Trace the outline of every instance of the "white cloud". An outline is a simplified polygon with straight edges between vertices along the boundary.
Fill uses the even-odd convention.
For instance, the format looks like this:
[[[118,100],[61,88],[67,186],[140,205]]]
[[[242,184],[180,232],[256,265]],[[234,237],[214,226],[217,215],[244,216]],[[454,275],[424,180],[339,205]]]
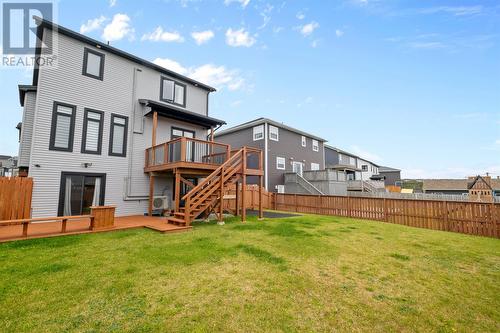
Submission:
[[[382,161],[382,158],[378,155],[374,153],[372,153],[356,145],[352,145],[350,149],[351,152],[363,159],[366,159],[373,162]]]
[[[474,6],[440,6],[436,7],[426,8],[419,10],[419,13],[424,14],[430,14],[445,13],[450,14],[456,16],[468,16],[481,14],[484,8],[480,5],[476,5]]]
[[[269,4],[266,4],[264,8],[259,14],[263,19],[263,23],[256,29],[262,29],[266,27],[271,20],[271,14],[274,8],[275,7]]]
[[[109,7],[113,7],[117,4],[117,0],[109,0]]]
[[[299,27],[300,31],[300,33],[304,36],[308,36],[314,32],[318,27],[319,29],[319,23],[313,21],[310,23]]]
[[[448,47],[445,44],[441,42],[435,42],[431,41],[429,42],[414,42],[408,43],[408,45],[410,48],[419,49],[440,49]]]
[[[225,87],[232,91],[242,89],[245,84],[245,80],[240,75],[239,71],[234,69],[228,69],[224,66],[219,66],[211,64],[206,64],[196,67],[190,67],[188,68],[173,60],[166,58],[156,58],[153,62],[158,65],[176,72],[208,85],[213,86],[220,89]]]
[[[184,67],[179,63],[173,60],[166,58],[156,58],[153,62],[158,65],[173,71],[182,75],[187,75],[188,73],[188,69]]]
[[[206,43],[211,39],[215,36],[214,35],[213,31],[209,30],[205,30],[207,31],[193,32],[191,33],[191,37],[195,40],[196,44],[200,45]]]
[[[279,33],[284,30],[284,28],[280,26],[275,27],[273,29],[273,33],[277,34],[278,33]]]
[[[340,30],[341,29],[336,29],[335,33],[338,38],[339,36],[339,38],[343,36],[344,35],[344,31]]]
[[[303,20],[305,18],[305,14],[301,13],[303,12],[299,12],[296,14],[296,18],[300,20]]]
[[[81,25],[80,29],[80,33],[85,34],[102,28],[102,24],[106,21],[106,17],[105,17],[101,15],[100,17],[94,19],[90,19],[85,23]]]
[[[179,33],[175,31],[171,32],[164,31],[162,27],[158,26],[153,32],[144,34],[141,39],[142,41],[147,40],[156,42],[160,41],[167,42],[184,42],[184,37],[182,37]]]
[[[97,30],[102,29],[102,27],[103,23],[108,19],[104,16],[102,15],[99,17],[94,19],[90,19],[85,23],[83,23],[80,27],[80,33],[84,34],[87,33]]]
[[[499,139],[495,141],[496,146],[497,145],[500,145],[500,139]]]
[[[231,108],[232,107],[237,107],[241,105],[242,101],[241,100],[237,100],[230,103]]]
[[[250,2],[250,0],[224,0],[224,4],[227,6],[228,6],[233,3],[238,3],[240,4],[242,8],[246,8],[246,7]]]
[[[318,39],[315,40],[311,42],[311,47],[316,48],[319,44],[320,40]]]
[[[226,42],[229,46],[238,47],[244,46],[245,47],[251,47],[256,41],[256,39],[250,35],[248,31],[246,31],[242,28],[238,30],[232,30],[230,27],[226,32]]]
[[[102,36],[103,39],[107,41],[114,41],[123,39],[124,37],[128,37],[132,40],[134,33],[134,29],[130,25],[130,17],[125,14],[115,14],[112,20],[104,29]]]

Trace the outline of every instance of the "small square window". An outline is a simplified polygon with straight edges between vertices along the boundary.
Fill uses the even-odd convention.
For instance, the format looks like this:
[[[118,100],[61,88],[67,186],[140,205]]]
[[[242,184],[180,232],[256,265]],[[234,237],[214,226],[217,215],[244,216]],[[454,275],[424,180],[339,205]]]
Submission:
[[[279,170],[285,170],[286,168],[286,159],[282,157],[276,157],[276,168]]]
[[[368,165],[362,165],[362,171],[368,171]]]
[[[160,100],[178,105],[184,107],[185,107],[186,85],[162,76],[160,84]]]
[[[86,76],[100,80],[103,80],[104,68],[105,54],[101,53],[88,48],[84,48],[84,54],[83,67],[82,74]]]
[[[257,141],[263,139],[264,137],[264,125],[261,125],[253,127],[253,141]]]
[[[270,140],[277,141],[279,141],[279,129],[277,127],[269,125],[269,136]]]
[[[311,169],[312,171],[316,171],[320,169],[320,165],[317,163],[311,163]]]
[[[316,140],[312,140],[312,147],[313,151],[318,152],[319,150],[319,142]]]
[[[306,138],[305,136],[301,136],[301,143],[302,147],[306,147]]]

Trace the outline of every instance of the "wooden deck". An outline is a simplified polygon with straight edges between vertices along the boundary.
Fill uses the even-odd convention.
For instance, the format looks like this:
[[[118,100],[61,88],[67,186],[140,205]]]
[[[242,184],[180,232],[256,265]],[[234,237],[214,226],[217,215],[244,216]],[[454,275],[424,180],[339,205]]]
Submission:
[[[137,215],[135,216],[115,217],[115,222],[113,227],[91,231],[89,228],[89,223],[88,219],[75,220],[67,223],[66,232],[61,234],[61,222],[52,222],[34,223],[30,225],[29,233],[27,237],[22,236],[23,229],[21,225],[5,226],[0,226],[0,242],[4,242],[17,240],[63,236],[68,235],[102,232],[138,228],[146,228],[160,232],[165,233],[188,231],[192,229],[190,226],[186,227],[168,224],[165,217],[154,217]]]

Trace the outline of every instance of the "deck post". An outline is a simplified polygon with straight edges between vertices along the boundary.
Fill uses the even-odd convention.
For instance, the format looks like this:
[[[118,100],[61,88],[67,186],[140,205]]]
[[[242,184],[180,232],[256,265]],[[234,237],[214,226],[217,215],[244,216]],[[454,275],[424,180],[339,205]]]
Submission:
[[[185,137],[181,137],[181,152],[180,161],[185,161],[187,160],[186,155],[186,139]]]
[[[177,169],[175,172],[175,195],[174,193],[175,199],[175,212],[179,212],[180,204],[180,175]]]
[[[150,173],[149,194],[148,216],[152,216],[153,209],[153,205],[154,187],[154,178],[153,173]]]
[[[219,213],[219,222],[222,222],[223,220],[223,212],[224,194],[224,185],[223,187],[224,181],[224,177],[225,171],[223,166],[221,171],[220,186],[220,194]]]
[[[238,216],[239,214],[239,182],[237,181],[235,185],[236,186],[235,197],[235,216]]]
[[[262,202],[263,198],[263,188],[262,190],[263,184],[263,178],[261,174],[259,177],[259,220],[263,219],[263,206]]]
[[[246,147],[243,147],[242,152],[243,156],[242,157],[242,194],[241,192],[242,202],[241,221],[246,223]]]
[[[213,142],[214,142],[214,128],[215,127],[211,126],[210,131],[210,141]]]

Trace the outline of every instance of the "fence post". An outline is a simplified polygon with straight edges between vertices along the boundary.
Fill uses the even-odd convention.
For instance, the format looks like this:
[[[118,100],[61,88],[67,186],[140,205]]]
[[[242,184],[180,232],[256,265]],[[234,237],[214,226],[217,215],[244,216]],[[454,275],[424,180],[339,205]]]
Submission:
[[[348,214],[348,217],[351,217],[352,213],[351,215],[351,197],[347,197]]]
[[[388,222],[388,215],[387,202],[385,197],[383,200],[384,219],[385,220],[383,221]]]

